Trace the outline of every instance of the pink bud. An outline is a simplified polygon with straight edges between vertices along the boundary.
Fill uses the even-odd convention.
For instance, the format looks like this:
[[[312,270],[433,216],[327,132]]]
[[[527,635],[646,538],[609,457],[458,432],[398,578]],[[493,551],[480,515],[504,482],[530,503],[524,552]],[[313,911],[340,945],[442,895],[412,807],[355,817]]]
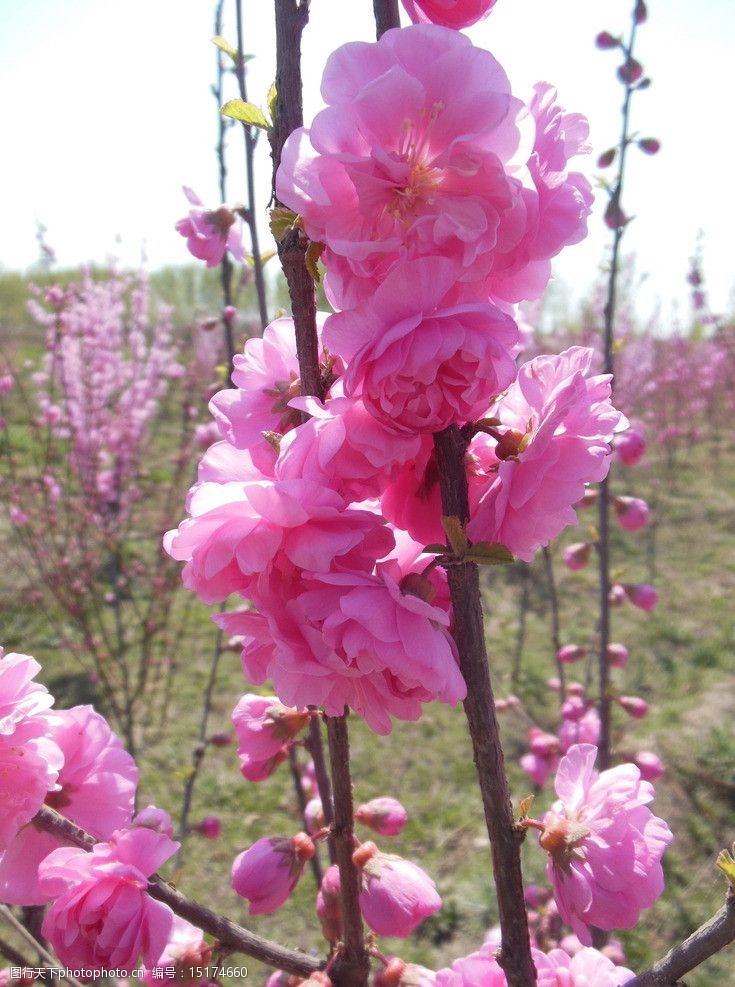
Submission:
[[[6,374],[0,377],[0,395],[3,395],[9,392],[14,386],[14,379],[12,374]]]
[[[658,602],[658,594],[655,588],[649,584],[625,584],[624,590],[628,598],[633,605],[647,612],[654,610]]]
[[[390,797],[379,797],[359,806],[355,813],[355,819],[367,826],[382,836],[394,836],[399,834],[407,822],[407,813],[403,806],[395,799]]]
[[[237,894],[249,901],[249,915],[269,914],[277,910],[288,898],[302,874],[305,864],[315,854],[315,847],[308,835],[302,832],[291,838],[264,838],[259,840],[248,849],[237,856],[232,867],[232,886]]]
[[[221,822],[218,816],[207,816],[194,825],[193,829],[202,836],[207,839],[216,839],[220,836],[221,830]]]
[[[573,681],[566,684],[566,694],[569,696],[584,696],[586,691],[585,686],[579,682]]]
[[[615,449],[622,463],[627,466],[632,466],[638,463],[646,451],[646,443],[644,435],[640,429],[631,427],[627,431],[616,437],[614,444]]]
[[[546,683],[547,687],[552,690],[558,692],[561,688],[561,680],[557,677],[552,677],[548,679],[547,678]]]
[[[634,20],[637,25],[644,23],[647,19],[647,8],[644,0],[637,0],[636,6],[634,12]]]
[[[640,79],[643,73],[643,67],[639,62],[631,57],[628,57],[624,63],[618,68],[617,73],[619,79],[627,85],[634,83]]]
[[[316,778],[315,766],[313,761],[309,761],[304,767],[301,773],[301,786],[309,797],[317,797],[319,793]]]
[[[647,502],[639,498],[624,496],[619,496],[614,499],[614,505],[618,522],[626,531],[635,532],[646,526],[650,520],[650,512]]]
[[[585,657],[588,653],[588,649],[574,644],[570,644],[560,647],[556,654],[558,660],[563,663],[570,663],[578,661]]]
[[[564,702],[561,709],[561,714],[564,720],[575,722],[581,719],[585,714],[587,710],[587,704],[581,696],[573,695]]]
[[[619,201],[619,197],[616,193],[609,201],[604,214],[604,220],[609,229],[618,229],[623,227],[629,222],[628,218],[620,206]]]
[[[150,829],[163,834],[168,837],[173,839],[173,824],[169,813],[153,805],[149,805],[138,813],[132,820],[131,827],[142,827]]]
[[[642,719],[649,712],[649,706],[647,702],[640,697],[630,696],[622,696],[617,699],[620,706],[632,717],[638,719]]]
[[[565,548],[563,557],[565,565],[572,571],[578,571],[584,568],[588,564],[590,553],[590,543],[574,543]]]
[[[223,311],[223,315],[226,320],[231,321],[235,319],[237,315],[237,309],[234,305],[229,305],[224,307]]]
[[[654,753],[649,751],[639,751],[633,758],[633,763],[640,769],[641,777],[644,781],[653,782],[663,775],[665,771],[665,766],[661,759]]]
[[[247,694],[242,696],[232,713],[232,720],[239,740],[238,755],[247,756],[256,761],[264,761],[275,755],[285,744],[307,726],[311,715],[308,710],[299,710],[282,705],[275,696],[260,696],[253,694]]]
[[[629,651],[623,644],[616,642],[610,642],[607,647],[607,654],[610,665],[614,667],[621,668],[626,667],[629,657]]]
[[[595,37],[595,43],[598,48],[603,50],[618,47],[620,46],[620,40],[608,32],[606,31],[602,31]]]
[[[336,942],[341,939],[343,935],[339,869],[337,864],[333,864],[328,868],[323,877],[316,901],[316,909],[325,939],[331,943]]]
[[[610,606],[617,607],[623,604],[628,597],[624,588],[621,584],[614,583],[611,587],[608,595],[608,599]]]
[[[276,754],[264,761],[257,761],[253,759],[248,755],[240,755],[240,770],[243,777],[252,782],[259,782],[267,780],[274,772],[278,766],[288,758],[288,745],[284,745]]]
[[[325,824],[325,820],[322,803],[319,798],[313,798],[307,804],[304,809],[304,821],[309,835],[312,835],[322,829]]]
[[[610,166],[616,158],[616,148],[611,148],[600,154],[597,160],[597,166],[604,169]]]
[[[529,732],[529,746],[532,753],[539,757],[548,757],[559,752],[559,739],[553,734],[551,734],[534,727]]]
[[[638,147],[645,153],[649,155],[654,155],[658,153],[660,149],[660,143],[657,139],[651,138],[646,138],[638,140]]]
[[[552,892],[549,888],[536,884],[528,884],[524,891],[524,898],[526,905],[530,908],[537,909],[544,905],[551,897]]]
[[[618,940],[613,938],[602,948],[601,952],[606,956],[617,966],[623,966],[626,962],[626,957],[622,943]]]
[[[599,496],[599,491],[593,488],[587,488],[581,500],[574,505],[576,509],[587,509],[592,507],[597,503]]]
[[[30,518],[28,514],[16,505],[11,505],[8,511],[9,520],[16,526],[22,526],[28,524]]]
[[[379,851],[374,843],[365,843],[353,855],[353,859],[362,872],[361,879],[360,907],[366,923],[376,934],[404,938],[410,935],[425,918],[440,909],[442,903],[433,881],[416,865],[398,856],[385,854]]]

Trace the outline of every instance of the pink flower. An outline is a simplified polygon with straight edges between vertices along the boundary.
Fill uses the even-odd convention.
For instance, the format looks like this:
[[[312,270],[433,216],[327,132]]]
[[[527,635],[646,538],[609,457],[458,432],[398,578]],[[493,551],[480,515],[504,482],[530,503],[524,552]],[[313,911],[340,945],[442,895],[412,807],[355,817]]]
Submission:
[[[508,987],[504,972],[495,959],[497,944],[491,941],[485,943],[478,951],[465,957],[455,960],[450,968],[441,969],[436,974],[436,987],[502,987]],[[537,958],[538,951],[534,949],[532,955],[535,963]]]
[[[339,308],[349,308],[368,299],[396,261],[408,257],[444,255],[457,261],[460,277],[475,281],[489,273],[496,252],[512,251],[522,235],[523,220],[514,214],[508,228],[500,224],[519,201],[520,183],[505,173],[521,140],[516,120],[523,105],[511,96],[508,80],[496,60],[457,32],[428,23],[386,32],[376,44],[354,43],[340,47],[328,59],[322,82],[322,95],[328,106],[315,117],[310,130],[295,130],[286,143],[276,181],[277,198],[302,216],[308,237],[327,244],[324,256],[330,300]]]
[[[46,737],[48,728],[44,715],[36,715],[18,726],[12,736],[0,736],[0,851],[7,851],[11,846],[19,830],[31,821],[43,804],[48,792],[54,789],[63,761],[63,755],[58,746]]]
[[[242,696],[232,713],[232,719],[239,741],[237,754],[242,757],[246,755],[254,761],[266,761],[279,752],[286,742],[291,740],[309,724],[310,714],[307,710],[299,710],[283,706],[275,696],[260,696],[252,694],[247,694]]]
[[[634,466],[641,461],[646,450],[646,440],[641,429],[633,426],[615,438],[615,450],[621,462],[625,466]]]
[[[249,754],[240,755],[240,770],[243,777],[252,782],[259,782],[264,781],[271,777],[279,765],[288,759],[288,746],[286,744],[273,755],[263,761],[254,760]]]
[[[457,265],[442,257],[430,257],[397,264],[367,301],[355,309],[330,316],[324,330],[325,345],[349,361],[345,379],[345,390],[348,395],[360,394],[367,410],[388,427],[410,432],[436,432],[453,423],[461,423],[483,415],[492,399],[512,381],[516,367],[510,353],[519,335],[514,320],[489,303],[473,302],[453,306],[445,297],[458,278]]]
[[[389,797],[379,797],[359,806],[355,812],[355,819],[373,830],[380,835],[387,836],[396,836],[401,832],[406,823],[408,818],[406,810],[396,799]]]
[[[663,762],[655,753],[648,751],[641,751],[633,756],[633,762],[639,769],[641,777],[644,781],[652,782],[656,780],[665,773],[665,767]]]
[[[589,706],[583,716],[577,719],[565,717],[559,729],[558,733],[561,750],[566,753],[573,745],[582,743],[596,745],[599,741],[601,725],[599,715],[595,706]]]
[[[647,502],[639,498],[623,496],[614,497],[614,505],[618,522],[627,531],[634,532],[646,526],[650,520],[650,511]]]
[[[209,407],[224,437],[238,449],[246,449],[264,441],[262,431],[284,434],[302,421],[299,412],[289,406],[289,402],[301,394],[293,319],[284,317],[274,321],[266,327],[261,338],[255,337],[247,340],[242,354],[236,354],[233,359],[232,387],[218,392],[211,400]],[[318,328],[322,326],[327,315],[319,313]]]
[[[590,548],[590,543],[573,543],[564,550],[564,564],[572,571],[577,571],[583,569],[587,564],[589,560]]]
[[[130,822],[139,772],[134,760],[123,747],[121,740],[110,728],[105,719],[89,706],[79,706],[67,711],[57,711],[49,717],[45,729],[48,743],[52,742],[60,752],[62,761],[54,789],[46,794],[44,801],[97,838],[105,840]],[[37,882],[38,866],[45,857],[61,844],[53,836],[32,826],[25,826],[9,844],[0,861],[0,894],[2,900],[12,904],[35,905],[44,903],[46,899]]]
[[[174,921],[174,915],[170,908],[147,895],[147,880],[179,846],[164,835],[143,827],[115,833],[109,842],[96,844],[91,852],[65,847],[53,851],[39,866],[39,885],[47,899],[54,899],[45,916],[42,931],[64,964],[73,968],[85,967],[99,972],[114,968],[133,969],[141,955],[146,966],[152,966],[165,949]]]
[[[467,530],[472,539],[499,542],[528,562],[538,547],[547,543],[565,527],[577,521],[573,506],[583,497],[586,483],[602,480],[609,469],[610,440],[625,419],[610,403],[610,378],[606,375],[587,378],[593,354],[591,349],[572,347],[559,355],[538,357],[520,368],[517,379],[491,412],[502,420],[504,430],[497,429],[496,456],[501,460],[496,473],[489,472]]]
[[[173,824],[169,813],[151,804],[136,814],[131,823],[131,827],[144,827],[163,834],[172,839],[173,839]]]
[[[467,27],[486,17],[497,0],[402,0],[403,5],[412,21],[416,23],[425,23],[429,22],[450,28],[459,29]]]
[[[593,768],[597,750],[593,745],[583,744],[572,746],[560,762],[555,781],[555,789],[560,799],[546,816],[540,842],[550,855],[547,870],[561,916],[586,946],[591,943],[590,926],[602,929],[632,928],[638,921],[641,910],[652,905],[663,891],[663,874],[660,861],[666,846],[674,839],[666,823],[653,815],[646,806],[654,797],[653,786],[641,779],[639,769],[631,764],[624,764],[598,774]]]
[[[0,396],[6,394],[12,390],[15,385],[13,374],[7,373],[0,376]]]
[[[303,832],[291,838],[264,838],[259,840],[248,849],[237,856],[232,867],[232,886],[236,893],[249,901],[249,915],[269,914],[280,908],[290,895],[303,872],[306,862],[313,857],[315,850],[312,840]]]
[[[31,656],[14,653],[6,653],[0,661],[0,736],[10,736],[21,723],[29,717],[49,709],[55,702],[44,685],[31,681],[41,669],[41,665]]]
[[[572,956],[563,949],[553,949],[547,954],[534,955],[538,976],[538,987],[621,987],[635,976],[633,972],[621,966],[617,966],[604,954],[593,948],[586,947],[579,950]]]
[[[647,612],[654,610],[658,603],[658,594],[655,588],[649,584],[625,584],[623,588],[625,593],[632,604],[637,607]]]
[[[368,511],[346,509],[345,502],[334,492],[308,480],[268,481],[254,481],[198,484],[193,490],[188,505],[192,517],[165,536],[164,546],[171,556],[187,563],[183,571],[184,586],[194,590],[206,602],[216,602],[235,592],[250,597],[266,586],[271,578],[295,578],[300,570],[326,572],[338,566],[368,569],[391,549],[393,538],[380,518]]]
[[[554,768],[558,760],[558,756],[540,756],[531,752],[524,755],[520,758],[519,764],[522,769],[539,788],[543,787]]]
[[[204,939],[203,931],[175,914],[167,944],[153,965],[153,969],[170,967],[175,967],[174,979],[176,983],[192,986],[211,982],[207,978],[192,976],[192,970],[206,968],[211,959],[212,949]],[[162,981],[154,975],[152,968],[148,969],[142,980],[151,987],[157,987]]]
[[[353,859],[361,871],[362,890],[360,894],[360,907],[366,923],[378,935],[404,938],[410,935],[425,918],[439,910],[442,904],[434,883],[418,866],[397,856],[381,853],[374,843],[368,842],[361,845],[353,855]]]
[[[217,266],[221,261],[226,251],[229,250],[235,261],[240,263],[245,259],[242,241],[242,221],[228,206],[221,206],[215,210],[206,209],[202,201],[190,188],[184,187],[183,192],[193,207],[189,212],[189,216],[176,222],[176,230],[187,239],[187,248],[194,257],[206,262],[207,267]]]
[[[276,474],[283,479],[305,478],[316,481],[337,491],[348,501],[359,501],[379,496],[400,467],[416,458],[421,445],[421,436],[397,433],[393,428],[389,428],[368,411],[362,399],[334,396],[323,404],[315,398],[294,399],[291,403],[292,407],[301,409],[311,416],[307,421],[286,435],[281,443]],[[335,391],[340,394],[340,385],[336,385]]]

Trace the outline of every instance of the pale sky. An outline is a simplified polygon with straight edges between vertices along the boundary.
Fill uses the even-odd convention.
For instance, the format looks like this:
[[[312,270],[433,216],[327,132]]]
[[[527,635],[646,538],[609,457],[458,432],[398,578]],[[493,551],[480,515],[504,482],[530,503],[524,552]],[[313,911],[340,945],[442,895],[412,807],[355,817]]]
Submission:
[[[104,260],[111,252],[127,263],[136,263],[145,249],[149,267],[189,260],[183,242],[172,226],[187,210],[180,186],[191,185],[207,203],[218,204],[214,152],[216,108],[209,89],[215,69],[211,42],[214,2],[205,0],[0,0],[0,120],[2,124],[0,267],[22,270],[36,260],[35,220],[43,221],[61,266]],[[639,273],[648,275],[639,300],[644,316],[660,298],[666,314],[674,302],[686,318],[689,300],[684,280],[699,230],[704,230],[704,273],[714,311],[732,310],[735,271],[732,228],[735,224],[732,171],[735,152],[732,67],[735,59],[735,3],[729,0],[648,0],[650,21],[640,29],[637,53],[654,83],[634,99],[633,126],[641,135],[658,137],[663,148],[656,158],[633,153],[624,208],[637,217],[625,235],[626,250],[636,252]],[[626,31],[631,0],[499,0],[490,18],[468,32],[476,43],[490,49],[507,71],[515,93],[525,97],[536,80],[556,84],[563,106],[588,115],[594,152],[579,164],[592,177],[596,155],[617,141],[622,88],[615,79],[618,53],[596,51],[592,40],[599,30]],[[306,122],[320,106],[318,91],[321,68],[328,52],[348,40],[373,40],[372,0],[311,0],[311,21],[304,38]],[[247,51],[257,56],[248,66],[249,97],[261,103],[275,72],[271,0],[243,0]],[[610,238],[600,219],[605,200],[600,194],[587,241],[565,252],[556,269],[582,295],[593,278]],[[239,158],[233,158],[229,199],[245,198]],[[269,181],[265,150],[258,161],[263,225]],[[241,136],[233,130],[230,143],[240,152]],[[233,20],[223,32],[234,42]]]

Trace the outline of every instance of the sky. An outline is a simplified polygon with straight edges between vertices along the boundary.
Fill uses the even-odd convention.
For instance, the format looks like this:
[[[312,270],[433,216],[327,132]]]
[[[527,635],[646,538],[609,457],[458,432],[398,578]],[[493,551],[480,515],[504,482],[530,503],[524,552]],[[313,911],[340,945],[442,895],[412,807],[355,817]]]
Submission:
[[[209,87],[214,79],[213,0],[0,0],[0,93],[2,220],[0,224],[0,269],[25,270],[37,260],[36,224],[41,221],[61,267],[118,256],[127,265],[145,261],[150,268],[190,259],[173,225],[187,210],[180,186],[192,186],[207,203],[218,204],[215,144],[218,111]],[[632,125],[639,135],[659,138],[663,150],[655,157],[632,153],[623,207],[636,218],[624,234],[625,250],[634,253],[641,284],[637,306],[643,319],[659,308],[664,323],[689,316],[686,270],[702,230],[703,271],[713,311],[735,309],[733,161],[735,157],[732,68],[735,51],[735,3],[729,0],[648,0],[649,22],[640,28],[636,51],[653,85],[633,100]],[[631,0],[499,0],[490,17],[467,32],[475,43],[489,49],[507,70],[515,94],[526,97],[537,80],[555,84],[563,107],[588,115],[593,152],[575,165],[594,181],[596,156],[618,140],[622,88],[615,76],[619,53],[597,51],[593,42],[598,31],[627,32]],[[347,40],[374,40],[371,0],[311,0],[311,20],[304,36],[305,115],[307,123],[320,106],[319,81],[326,54]],[[248,65],[249,99],[262,103],[276,71],[271,0],[243,0],[246,51],[256,56]],[[599,193],[587,240],[563,253],[554,268],[573,298],[583,296],[598,273],[611,237],[601,221],[605,198]],[[245,198],[239,133],[233,129],[229,200]],[[270,162],[262,145],[257,162],[261,217],[265,229]],[[222,32],[234,42],[234,20]]]

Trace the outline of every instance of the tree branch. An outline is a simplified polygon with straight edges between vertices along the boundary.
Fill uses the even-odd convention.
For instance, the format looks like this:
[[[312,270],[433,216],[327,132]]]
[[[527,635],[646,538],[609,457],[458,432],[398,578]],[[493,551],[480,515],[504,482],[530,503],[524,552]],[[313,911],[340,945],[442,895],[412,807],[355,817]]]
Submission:
[[[720,910],[682,943],[674,948],[651,968],[626,982],[625,987],[672,987],[685,975],[735,940],[735,895],[728,894],[725,904]]]
[[[386,30],[400,27],[400,17],[398,4],[398,0],[373,0],[374,13],[375,17],[377,38],[379,39]]]
[[[448,567],[447,573],[453,608],[453,632],[459,653],[460,667],[467,686],[467,696],[464,707],[470,733],[491,849],[502,939],[498,961],[505,972],[509,987],[533,987],[536,983],[536,970],[531,956],[528,926],[524,902],[520,857],[520,839],[514,823],[485,644],[484,627],[477,566],[471,562]],[[444,515],[458,517],[464,526],[469,519],[467,481],[464,460],[467,445],[458,427],[454,425],[434,435]]]

